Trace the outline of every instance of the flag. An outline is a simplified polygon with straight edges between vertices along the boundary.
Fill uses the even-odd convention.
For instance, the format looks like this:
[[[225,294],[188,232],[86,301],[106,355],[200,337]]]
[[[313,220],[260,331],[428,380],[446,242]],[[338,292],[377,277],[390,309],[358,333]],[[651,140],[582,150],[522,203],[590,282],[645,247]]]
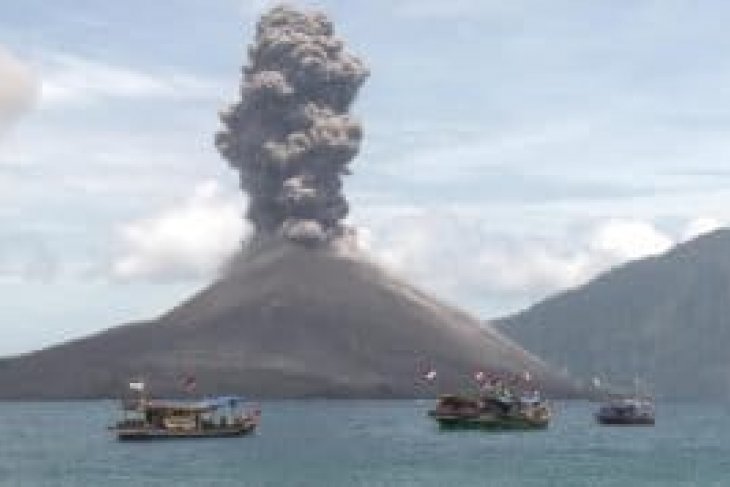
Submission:
[[[526,370],[525,372],[524,370],[523,377],[524,381],[529,382],[530,382],[532,377],[531,376],[530,372]]]
[[[187,376],[183,379],[182,383],[182,387],[184,391],[189,392],[189,393],[194,391],[195,390],[197,386],[197,382],[195,377],[193,376]]]
[[[129,383],[129,388],[132,390],[140,392],[144,391],[145,387],[145,383],[142,381],[133,381]]]
[[[600,388],[601,384],[601,382],[600,378],[596,377],[593,377],[592,382],[594,388]]]
[[[477,383],[481,383],[480,384],[484,382],[486,378],[486,374],[482,371],[476,371],[474,375],[474,379]]]
[[[437,377],[437,373],[435,369],[431,369],[424,375],[424,379],[429,382],[433,382],[436,378]]]

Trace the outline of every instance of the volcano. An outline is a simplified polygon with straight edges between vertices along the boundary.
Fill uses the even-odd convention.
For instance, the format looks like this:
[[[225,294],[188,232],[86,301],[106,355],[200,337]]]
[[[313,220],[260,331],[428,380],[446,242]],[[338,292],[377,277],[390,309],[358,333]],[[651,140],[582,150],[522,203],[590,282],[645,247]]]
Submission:
[[[346,219],[350,206],[344,195],[342,177],[351,173],[350,165],[359,150],[362,134],[360,123],[349,111],[358,90],[370,73],[361,60],[346,50],[331,21],[321,12],[303,12],[281,5],[261,17],[243,70],[239,99],[220,114],[222,127],[215,137],[216,148],[238,174],[241,188],[248,196],[247,217],[254,230],[252,238],[230,268],[217,282],[155,321],[118,327],[92,337],[0,362],[0,398],[93,398],[117,396],[130,378],[143,378],[157,394],[178,395],[181,376],[194,376],[201,393],[239,393],[263,397],[416,397],[473,386],[472,376],[477,370],[524,375],[528,371],[537,383],[556,395],[573,391],[568,381],[552,374],[541,361],[475,318],[444,304],[382,270],[356,251]],[[435,369],[437,383],[428,385],[418,378]]]
[[[180,378],[189,375],[196,377],[200,393],[238,393],[265,398],[330,397],[418,397],[473,387],[472,373],[477,370],[519,373],[530,372],[535,382],[554,395],[571,394],[571,384],[551,372],[545,364],[490,327],[484,327],[478,320],[425,294],[357,255],[332,248],[308,248],[281,238],[238,259],[226,276],[157,320],[121,326],[90,337],[0,362],[0,397],[34,399],[101,398],[118,396],[130,378],[143,377],[153,392],[163,395],[181,395]],[[420,379],[425,371],[433,369],[439,374],[433,385]]]

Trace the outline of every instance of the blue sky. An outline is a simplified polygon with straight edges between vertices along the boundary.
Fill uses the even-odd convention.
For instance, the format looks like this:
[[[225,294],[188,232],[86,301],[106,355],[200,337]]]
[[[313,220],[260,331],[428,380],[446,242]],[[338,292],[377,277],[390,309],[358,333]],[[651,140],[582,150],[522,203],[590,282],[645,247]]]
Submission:
[[[486,318],[515,311],[559,289],[578,285],[616,264],[658,252],[728,221],[730,137],[730,61],[728,57],[730,5],[719,1],[574,1],[381,0],[361,1],[291,2],[319,6],[333,18],[338,32],[372,69],[354,109],[365,127],[365,142],[345,187],[364,249],[377,260],[446,299]],[[214,278],[217,268],[249,230],[240,217],[246,205],[233,174],[212,147],[217,111],[235,99],[240,68],[256,17],[270,2],[237,0],[191,0],[103,2],[87,0],[27,1],[0,3],[0,294],[3,298],[0,354],[15,354],[129,321],[154,317]]]

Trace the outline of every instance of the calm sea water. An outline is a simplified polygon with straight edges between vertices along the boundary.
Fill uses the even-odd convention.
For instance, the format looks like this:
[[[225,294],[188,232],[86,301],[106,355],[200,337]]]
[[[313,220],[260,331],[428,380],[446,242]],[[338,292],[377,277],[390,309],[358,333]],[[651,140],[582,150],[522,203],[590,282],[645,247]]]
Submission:
[[[632,486],[730,486],[730,407],[723,405],[659,404],[656,428],[612,428],[596,426],[591,419],[595,405],[584,403],[556,403],[556,418],[548,431],[514,433],[442,432],[424,415],[431,403],[418,401],[284,401],[263,403],[263,423],[255,437],[119,444],[105,427],[116,419],[117,404],[110,402],[50,403],[0,403],[0,484],[15,486],[332,486],[472,486]]]

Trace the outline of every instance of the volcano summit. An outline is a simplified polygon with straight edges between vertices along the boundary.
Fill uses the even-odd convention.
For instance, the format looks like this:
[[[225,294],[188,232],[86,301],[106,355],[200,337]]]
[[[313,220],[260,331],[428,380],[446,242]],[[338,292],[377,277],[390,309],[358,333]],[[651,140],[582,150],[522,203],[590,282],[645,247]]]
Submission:
[[[520,374],[529,371],[535,382],[552,394],[571,394],[573,388],[565,379],[553,374],[547,366],[494,329],[420,291],[378,267],[358,251],[343,220],[348,211],[341,180],[359,147],[362,130],[348,110],[368,72],[361,61],[346,52],[325,15],[277,7],[261,18],[243,75],[240,100],[221,115],[223,130],[216,136],[216,147],[239,173],[242,188],[249,196],[248,216],[255,234],[218,281],[156,320],[117,327],[96,335],[0,362],[0,398],[93,398],[118,396],[130,378],[143,378],[157,394],[176,394],[181,376],[195,375],[201,393],[239,393],[261,397],[417,397],[470,386],[475,370]],[[432,368],[438,373],[435,385],[425,385],[420,376]]]

